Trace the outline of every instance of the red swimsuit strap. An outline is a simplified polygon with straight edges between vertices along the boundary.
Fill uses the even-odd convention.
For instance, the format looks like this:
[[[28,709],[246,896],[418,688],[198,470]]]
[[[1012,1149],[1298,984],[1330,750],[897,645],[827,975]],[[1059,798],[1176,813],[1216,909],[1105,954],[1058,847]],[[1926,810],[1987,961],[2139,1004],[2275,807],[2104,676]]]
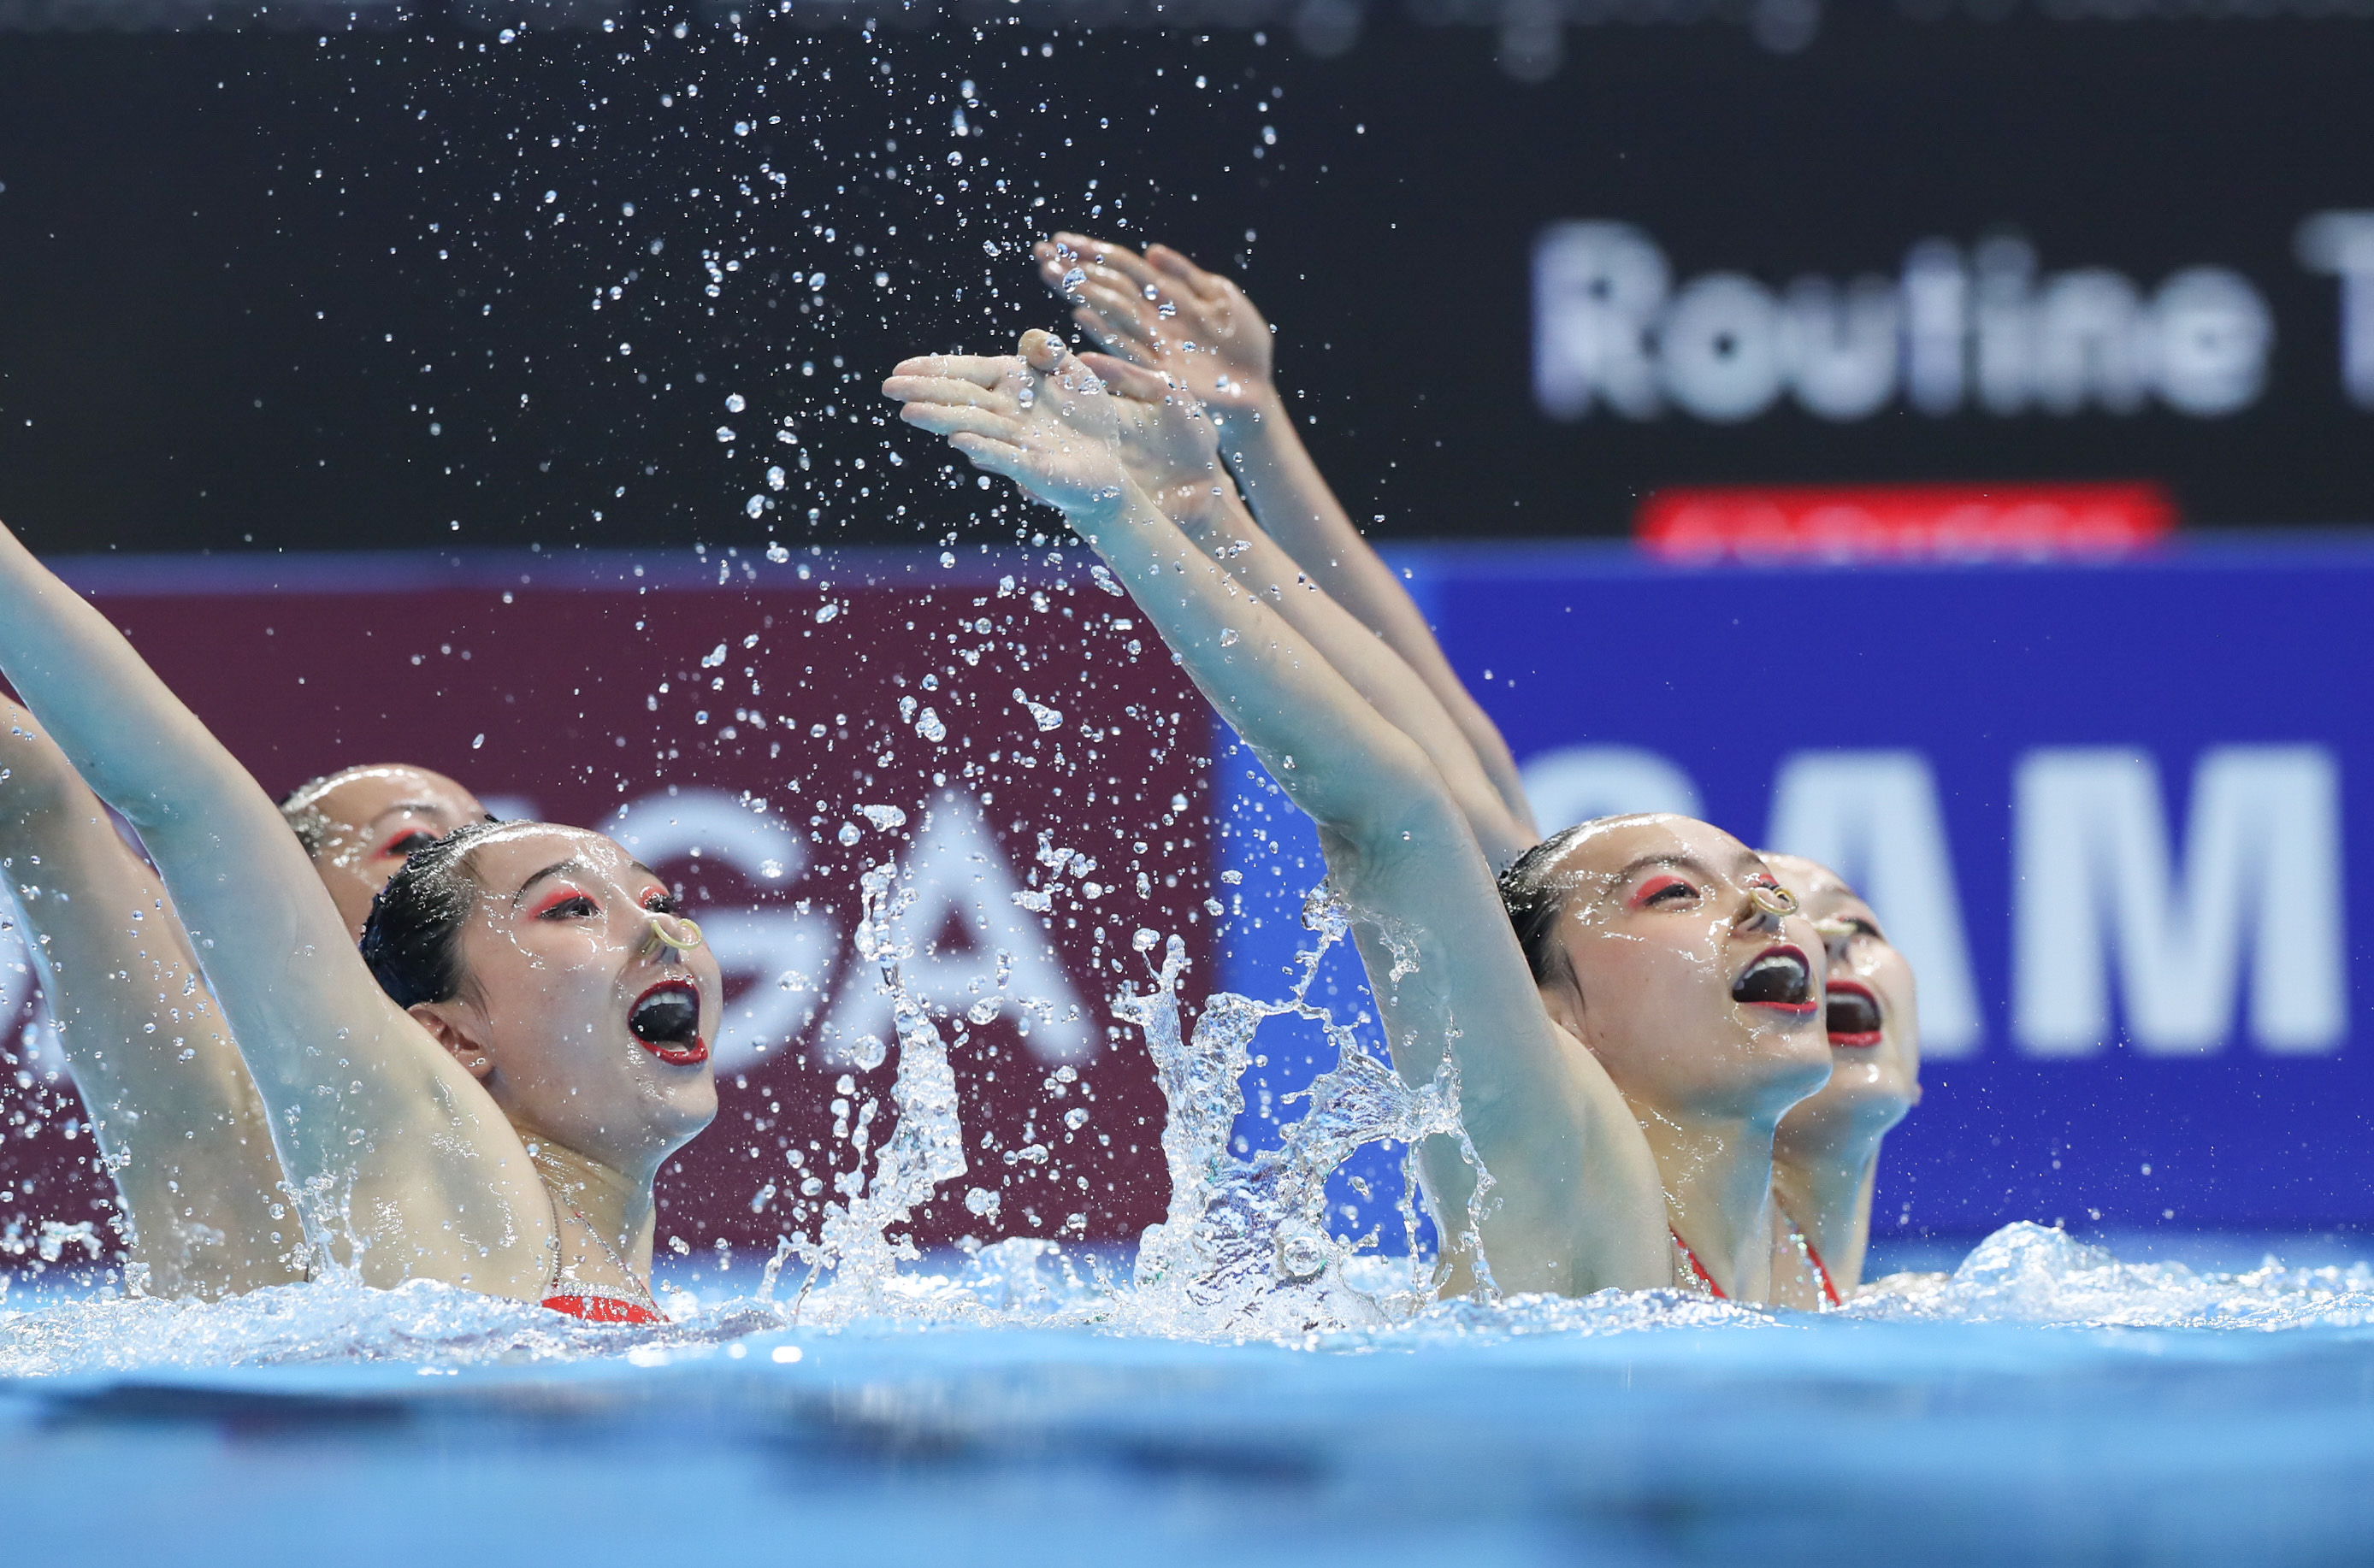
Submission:
[[[1676,1246],[1689,1264],[1696,1277],[1715,1299],[1727,1300],[1727,1295],[1699,1261],[1694,1251],[1669,1223],[1669,1234]]]
[[[1835,1307],[1843,1305],[1842,1299],[1825,1263],[1812,1243],[1799,1233],[1799,1240],[1807,1258],[1818,1275],[1821,1285],[1829,1305]]]
[[[1802,1250],[1816,1274],[1827,1300],[1831,1306],[1843,1306],[1843,1301],[1823,1259],[1803,1230],[1784,1208],[1780,1205],[1776,1195],[1775,1207],[1784,1223],[1789,1226],[1792,1238]]]

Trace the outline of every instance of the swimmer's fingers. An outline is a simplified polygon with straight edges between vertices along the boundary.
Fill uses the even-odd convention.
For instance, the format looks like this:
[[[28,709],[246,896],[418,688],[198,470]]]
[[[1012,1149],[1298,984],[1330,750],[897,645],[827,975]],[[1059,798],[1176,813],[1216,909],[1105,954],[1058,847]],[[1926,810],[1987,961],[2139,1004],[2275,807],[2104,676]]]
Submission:
[[[1139,287],[1129,275],[1098,262],[1091,262],[1069,250],[1042,242],[1034,250],[1041,280],[1059,296],[1077,303],[1084,289],[1096,283],[1124,293],[1135,291]]]
[[[1140,363],[1151,363],[1158,358],[1166,348],[1153,314],[1139,302],[1105,289],[1088,292],[1075,316],[1108,351],[1122,354]]]
[[[1226,298],[1228,280],[1199,267],[1182,253],[1166,245],[1157,244],[1148,248],[1146,258],[1150,271],[1158,275],[1158,287],[1167,289],[1182,288],[1207,301],[1218,302]]]
[[[1174,398],[1188,402],[1193,401],[1169,376],[1109,354],[1093,352],[1078,356],[1079,360],[1115,395],[1133,402],[1157,405]]]
[[[1075,305],[1085,304],[1106,312],[1151,322],[1154,307],[1145,299],[1144,287],[1126,275],[1110,267],[1080,267],[1056,256],[1040,261],[1040,276],[1053,291]]]
[[[896,374],[882,384],[884,396],[901,403],[940,404],[978,407],[1003,414],[1014,414],[1018,406],[1013,391],[1006,385],[984,386],[971,380],[927,374]]]
[[[1135,363],[1158,364],[1158,357],[1155,349],[1112,328],[1104,316],[1089,307],[1082,306],[1073,311],[1074,323],[1111,355],[1119,355]]]
[[[1078,260],[1074,263],[1094,271],[1101,269],[1122,274],[1127,285],[1141,289],[1147,287],[1160,287],[1162,281],[1145,258],[1130,247],[1074,233],[1059,232],[1054,238],[1058,245],[1068,249]]]
[[[959,432],[949,436],[950,444],[969,460],[974,467],[1019,481],[1024,477],[1028,466],[1028,454],[1024,449],[1012,443],[970,432]]]
[[[899,410],[899,417],[905,422],[931,433],[952,437],[961,433],[1009,442],[1023,440],[1027,427],[1016,418],[983,408],[927,402],[909,402]]]
[[[967,381],[983,388],[994,387],[1003,377],[1019,369],[1011,356],[931,355],[908,358],[893,368],[893,378],[941,378]]]

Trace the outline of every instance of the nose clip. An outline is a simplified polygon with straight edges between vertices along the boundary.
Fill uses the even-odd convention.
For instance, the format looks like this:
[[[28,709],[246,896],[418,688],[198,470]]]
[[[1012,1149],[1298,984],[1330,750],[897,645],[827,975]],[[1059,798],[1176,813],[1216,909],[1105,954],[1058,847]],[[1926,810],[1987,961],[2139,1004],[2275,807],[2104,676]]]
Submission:
[[[1796,914],[1799,908],[1798,901],[1784,886],[1757,884],[1750,889],[1750,899],[1757,908],[1769,915],[1778,918]]]
[[[687,952],[705,945],[705,939],[698,923],[689,918],[652,911],[646,913],[651,930],[641,945],[640,951],[649,955],[667,947]]]

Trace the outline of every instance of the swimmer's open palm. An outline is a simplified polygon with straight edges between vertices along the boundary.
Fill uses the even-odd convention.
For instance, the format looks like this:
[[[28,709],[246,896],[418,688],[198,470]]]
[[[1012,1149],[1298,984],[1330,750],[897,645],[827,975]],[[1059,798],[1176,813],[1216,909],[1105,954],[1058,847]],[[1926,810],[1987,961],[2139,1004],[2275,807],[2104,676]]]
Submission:
[[[1273,333],[1258,310],[1233,280],[1204,270],[1168,246],[1154,245],[1142,255],[1127,247],[1064,232],[1034,247],[1042,280],[1075,305],[1074,320],[1115,357],[1171,375],[1221,417],[1253,407],[1269,391],[1273,369]]]
[[[1081,355],[1080,361],[1105,384],[1115,411],[1119,457],[1134,480],[1171,517],[1182,521],[1204,510],[1211,499],[1232,486],[1220,462],[1217,430],[1200,400],[1169,376],[1104,354]]]
[[[1121,512],[1129,479],[1119,455],[1115,404],[1099,381],[1051,334],[1035,330],[1024,335],[1017,357],[929,356],[903,361],[882,388],[886,396],[902,403],[902,420],[945,437],[978,468],[1012,478],[1030,496],[1064,511],[1075,524],[1098,521]]]

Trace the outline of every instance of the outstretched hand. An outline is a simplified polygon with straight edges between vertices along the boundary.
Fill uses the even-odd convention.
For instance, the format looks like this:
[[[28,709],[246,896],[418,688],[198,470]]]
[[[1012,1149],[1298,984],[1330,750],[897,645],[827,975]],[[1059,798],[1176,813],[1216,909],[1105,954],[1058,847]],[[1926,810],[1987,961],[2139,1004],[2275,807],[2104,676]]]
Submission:
[[[1104,383],[1116,412],[1117,453],[1132,478],[1166,514],[1183,524],[1205,512],[1216,499],[1234,493],[1233,483],[1218,457],[1218,434],[1205,404],[1172,377],[1104,354],[1081,355],[1078,360]]]
[[[903,404],[899,417],[920,428],[945,436],[975,467],[1012,478],[1027,494],[1063,511],[1076,527],[1117,516],[1125,507],[1130,477],[1118,455],[1117,410],[1100,380],[1052,334],[1035,329],[1022,335],[1017,356],[927,356],[903,361],[883,385],[883,395]]]
[[[1271,329],[1240,288],[1231,280],[1199,268],[1181,253],[1158,243],[1142,255],[1128,247],[1066,232],[1033,247],[1042,280],[1075,306],[1074,320],[1110,353],[1142,367],[1161,371],[1185,386],[1221,420],[1252,410],[1272,392],[1273,345]]]

